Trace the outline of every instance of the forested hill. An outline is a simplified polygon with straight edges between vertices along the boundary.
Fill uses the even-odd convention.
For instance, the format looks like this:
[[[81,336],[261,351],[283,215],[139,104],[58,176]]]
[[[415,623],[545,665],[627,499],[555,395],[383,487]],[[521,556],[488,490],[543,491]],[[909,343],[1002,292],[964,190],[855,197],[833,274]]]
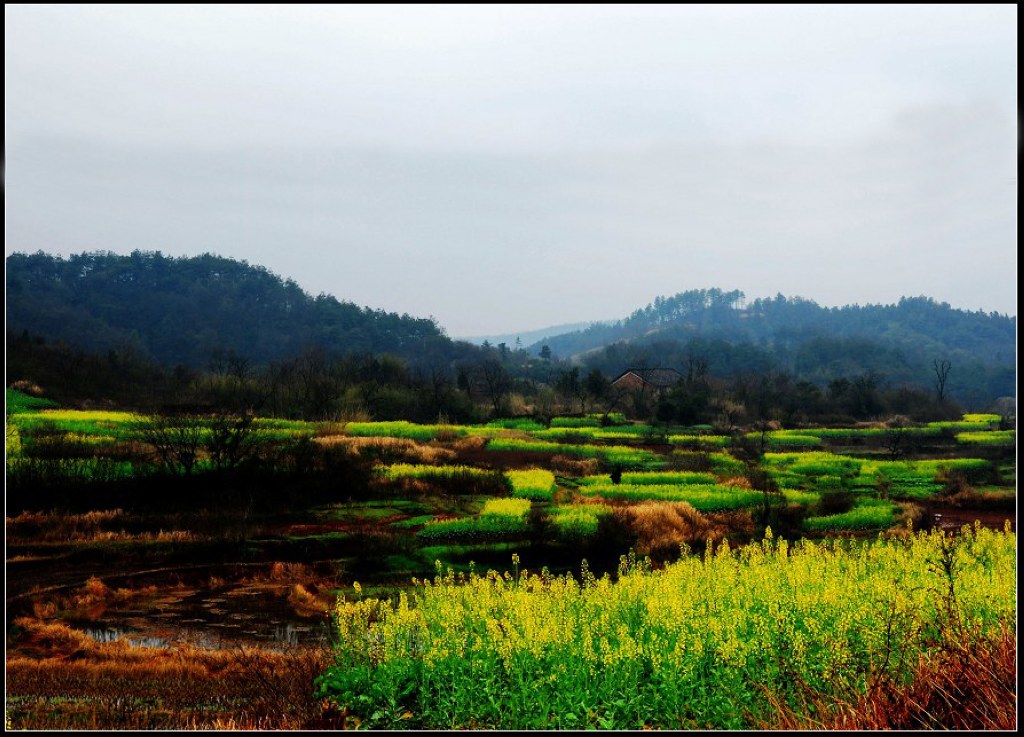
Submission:
[[[826,308],[804,299],[779,296],[745,303],[743,292],[708,289],[688,291],[657,300],[620,321],[593,325],[586,330],[550,337],[528,349],[536,354],[546,344],[555,356],[580,360],[588,366],[612,372],[628,365],[679,366],[694,357],[707,362],[710,373],[721,376],[751,371],[779,371],[820,384],[837,377],[869,373],[889,382],[927,385],[932,381],[934,362],[951,362],[950,389],[963,398],[1014,395],[1016,370],[1016,318],[1000,314],[959,310],[925,297],[903,298],[896,304]]]
[[[314,345],[338,353],[390,353],[411,358],[439,354],[451,359],[463,346],[447,339],[433,320],[373,310],[323,295],[311,297],[293,281],[280,278],[265,268],[212,255],[173,259],[156,252],[135,252],[127,256],[99,252],[74,255],[66,259],[45,254],[13,254],[7,257],[7,333],[27,332],[96,352],[129,346],[163,364],[205,367],[213,356],[234,354],[257,364],[298,354]]]

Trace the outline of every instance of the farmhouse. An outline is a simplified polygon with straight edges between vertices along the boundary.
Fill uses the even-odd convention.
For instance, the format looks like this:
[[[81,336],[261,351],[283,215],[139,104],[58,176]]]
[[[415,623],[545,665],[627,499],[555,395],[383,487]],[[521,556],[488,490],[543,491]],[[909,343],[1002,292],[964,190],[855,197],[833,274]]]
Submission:
[[[680,372],[671,368],[629,368],[612,381],[612,387],[617,389],[648,394],[658,394],[673,387],[683,377]]]

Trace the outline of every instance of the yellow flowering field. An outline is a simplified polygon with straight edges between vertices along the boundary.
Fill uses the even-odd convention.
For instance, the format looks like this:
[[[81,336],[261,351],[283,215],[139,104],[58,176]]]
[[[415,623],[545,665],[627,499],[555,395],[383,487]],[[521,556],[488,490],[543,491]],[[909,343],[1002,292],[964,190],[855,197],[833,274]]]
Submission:
[[[624,558],[618,576],[596,578],[584,568],[579,577],[520,571],[515,555],[513,572],[438,576],[390,602],[370,598],[337,603],[335,618],[339,644],[334,665],[318,680],[320,693],[367,727],[544,729],[553,728],[693,728],[740,729],[765,724],[781,704],[799,713],[863,692],[881,677],[907,681],[916,663],[953,641],[986,638],[1015,623],[1016,534],[974,527],[953,535],[936,531],[862,541],[788,542],[771,538],[734,550],[724,544],[701,557],[686,556],[658,571],[631,557]]]

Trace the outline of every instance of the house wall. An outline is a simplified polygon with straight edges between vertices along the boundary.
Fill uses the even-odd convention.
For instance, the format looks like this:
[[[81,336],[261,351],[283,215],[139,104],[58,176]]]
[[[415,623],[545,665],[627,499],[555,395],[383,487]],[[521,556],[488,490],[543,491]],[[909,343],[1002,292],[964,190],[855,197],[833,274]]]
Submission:
[[[641,391],[647,388],[647,383],[634,373],[629,373],[613,381],[612,386],[617,389],[631,391]]]

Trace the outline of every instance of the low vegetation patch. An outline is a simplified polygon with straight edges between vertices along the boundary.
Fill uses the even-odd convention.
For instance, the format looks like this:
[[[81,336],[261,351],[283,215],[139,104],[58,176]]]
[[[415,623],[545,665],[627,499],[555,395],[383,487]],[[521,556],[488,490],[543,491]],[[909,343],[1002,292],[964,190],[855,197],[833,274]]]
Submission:
[[[789,544],[771,539],[733,551],[724,544],[702,557],[685,557],[657,572],[625,560],[617,580],[593,577],[584,569],[580,579],[539,573],[443,575],[390,603],[372,599],[339,603],[334,614],[339,641],[335,663],[319,679],[319,694],[372,728],[480,729],[643,728],[745,729],[768,723],[784,708],[820,722],[833,716],[833,705],[873,693],[876,685],[912,683],[920,659],[940,654],[948,642],[987,642],[1014,626],[1016,614],[1016,540],[1014,534],[969,529],[954,539],[937,532],[849,545],[832,542]]]
[[[540,501],[551,501],[556,489],[555,478],[553,472],[543,469],[531,469],[527,470],[512,470],[505,473],[512,487],[512,494],[517,497]]]

